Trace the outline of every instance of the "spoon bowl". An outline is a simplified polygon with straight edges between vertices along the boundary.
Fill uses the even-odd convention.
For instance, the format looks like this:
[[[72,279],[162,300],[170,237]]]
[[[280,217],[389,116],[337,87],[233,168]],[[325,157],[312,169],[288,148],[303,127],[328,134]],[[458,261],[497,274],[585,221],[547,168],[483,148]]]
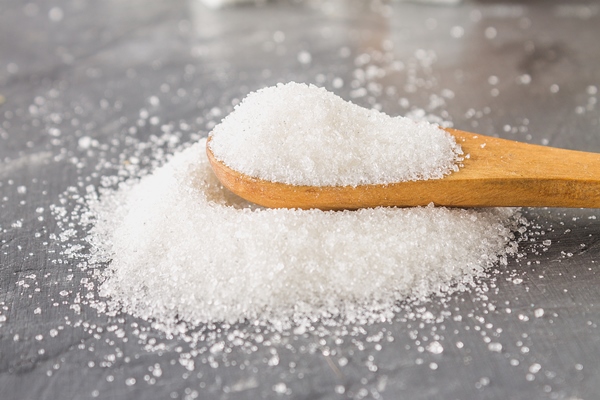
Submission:
[[[453,129],[446,129],[462,147],[465,157],[459,170],[439,179],[355,186],[302,186],[269,181],[247,175],[232,169],[214,156],[208,139],[206,149],[209,161],[217,177],[225,187],[246,200],[266,207],[335,210],[385,206],[424,206],[432,203],[439,206],[460,207],[497,207],[512,206],[600,208],[600,154],[547,147],[491,137]]]

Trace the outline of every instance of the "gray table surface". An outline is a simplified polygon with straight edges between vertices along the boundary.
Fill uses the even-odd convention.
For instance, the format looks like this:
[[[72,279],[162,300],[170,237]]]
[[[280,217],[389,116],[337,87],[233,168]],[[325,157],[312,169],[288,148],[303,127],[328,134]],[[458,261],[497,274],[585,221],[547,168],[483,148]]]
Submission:
[[[127,151],[127,135],[143,143],[160,132],[161,125],[190,126],[180,134],[184,143],[206,134],[224,111],[251,90],[289,80],[317,83],[362,106],[374,106],[396,116],[418,108],[452,121],[456,128],[538,144],[600,152],[600,105],[600,3],[561,1],[464,2],[456,4],[343,1],[277,2],[212,11],[193,0],[119,1],[63,0],[25,2],[2,0],[0,4],[0,398],[4,400],[55,399],[241,399],[264,398],[326,399],[347,398],[424,399],[600,399],[600,279],[598,275],[600,227],[596,210],[525,209],[532,237],[520,247],[524,257],[497,268],[480,286],[488,291],[452,295],[442,303],[434,301],[426,307],[439,322],[401,314],[393,323],[371,326],[347,338],[285,335],[248,352],[237,348],[213,361],[205,354],[190,353],[189,344],[150,328],[150,323],[124,315],[108,317],[83,304],[79,313],[73,306],[85,273],[59,253],[64,246],[52,236],[62,231],[49,209],[70,186],[99,182],[94,170],[98,160]],[[144,108],[161,121],[128,133]],[[91,149],[82,149],[77,142],[84,136],[97,140]],[[439,355],[424,349],[435,339],[445,349]],[[195,367],[187,369],[182,354],[190,354]],[[155,341],[163,346],[158,350],[147,349]],[[268,363],[275,352],[280,363]],[[545,252],[543,240],[553,241]],[[383,332],[383,341],[371,336]]]

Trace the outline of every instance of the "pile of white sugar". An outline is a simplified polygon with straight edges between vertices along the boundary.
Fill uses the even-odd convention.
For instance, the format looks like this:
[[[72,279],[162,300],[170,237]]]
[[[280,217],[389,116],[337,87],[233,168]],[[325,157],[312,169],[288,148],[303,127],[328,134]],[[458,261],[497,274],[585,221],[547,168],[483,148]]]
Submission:
[[[267,180],[297,185],[328,186],[354,186],[364,184],[379,184],[415,180],[438,179],[458,169],[457,163],[461,161],[462,150],[452,136],[437,126],[424,121],[417,122],[405,117],[391,117],[379,111],[366,109],[345,101],[327,90],[312,85],[289,83],[266,88],[250,94],[212,132],[210,146],[214,156],[231,168],[250,176]]]
[[[519,213],[513,209],[462,210],[430,207],[405,209],[383,208],[333,212],[257,208],[223,189],[211,170],[205,155],[205,139],[174,156],[167,164],[138,181],[127,181],[117,190],[105,190],[98,199],[87,200],[93,227],[88,237],[96,252],[94,261],[110,260],[99,292],[108,298],[108,309],[118,309],[145,318],[151,318],[175,333],[180,321],[195,325],[214,322],[248,320],[282,329],[291,326],[303,328],[320,320],[365,323],[392,318],[395,303],[408,299],[423,299],[433,294],[467,289],[489,268],[515,252],[517,245],[513,232],[519,224]]]

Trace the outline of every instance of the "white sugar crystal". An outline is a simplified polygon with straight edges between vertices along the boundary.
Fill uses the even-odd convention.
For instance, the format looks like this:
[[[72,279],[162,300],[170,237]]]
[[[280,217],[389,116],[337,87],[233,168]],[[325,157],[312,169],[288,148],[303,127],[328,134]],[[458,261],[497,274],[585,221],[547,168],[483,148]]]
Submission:
[[[529,372],[533,374],[538,373],[541,369],[541,365],[538,363],[533,363],[529,368]]]
[[[545,313],[543,308],[539,308],[534,311],[534,315],[536,318],[540,318],[544,316],[544,312]]]
[[[288,389],[286,384],[283,382],[282,382],[275,384],[273,387],[273,391],[280,394],[284,394],[286,393]]]
[[[497,352],[501,352],[502,350],[502,344],[495,342],[493,342],[488,344],[488,348],[490,351]]]
[[[441,354],[443,351],[444,350],[442,345],[437,341],[434,341],[428,345],[426,349],[430,352],[434,354]]]
[[[303,64],[308,64],[312,61],[312,57],[310,53],[306,51],[300,51],[302,52],[298,53],[298,61]]]
[[[92,144],[92,138],[91,138],[88,136],[84,136],[78,139],[78,146],[82,149],[89,149]]]
[[[438,179],[458,169],[456,163],[460,161],[462,152],[452,136],[437,126],[424,121],[419,122],[403,117],[391,117],[378,111],[366,109],[346,101],[322,88],[311,85],[288,83],[266,88],[250,94],[213,130],[210,146],[216,157],[230,167],[247,175],[267,180],[299,185],[328,186],[350,186],[428,179]]]
[[[110,297],[109,305],[175,328],[178,318],[193,324],[222,321],[257,320],[282,328],[290,321],[315,321],[325,316],[341,317],[342,321],[366,323],[371,315],[388,315],[396,302],[409,298],[423,299],[433,294],[467,289],[485,270],[517,250],[511,229],[516,229],[518,214],[514,209],[465,210],[430,207],[400,209],[382,208],[335,212],[312,210],[262,209],[248,203],[222,188],[207,162],[203,141],[174,156],[166,165],[137,182],[127,182],[117,191],[105,190],[100,201],[88,200],[96,222],[89,239],[98,251],[98,259],[112,260],[100,289],[102,295]]]
[[[49,10],[48,15],[49,19],[54,22],[59,22],[63,19],[64,15],[64,13],[62,9],[58,7],[54,7]]]

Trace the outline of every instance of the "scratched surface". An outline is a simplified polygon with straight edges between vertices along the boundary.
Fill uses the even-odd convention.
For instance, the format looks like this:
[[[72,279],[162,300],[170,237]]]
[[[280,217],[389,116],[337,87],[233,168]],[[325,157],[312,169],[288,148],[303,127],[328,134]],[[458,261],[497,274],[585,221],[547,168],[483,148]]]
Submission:
[[[76,203],[68,188],[96,184],[106,171],[96,168],[103,159],[119,162],[119,155],[131,145],[127,138],[146,143],[168,126],[182,130],[181,143],[205,135],[234,101],[254,89],[288,80],[317,83],[360,105],[377,107],[390,114],[406,114],[418,108],[452,121],[456,128],[538,144],[600,152],[600,45],[600,2],[466,2],[450,5],[413,2],[371,3],[356,1],[277,2],[212,11],[193,1],[102,1],[72,0],[26,3],[15,0],[0,1],[0,399],[229,399],[264,398],[324,399],[362,398],[411,399],[595,399],[600,391],[600,279],[598,275],[600,226],[596,210],[523,210],[531,224],[531,237],[521,247],[524,257],[497,268],[481,285],[489,290],[454,295],[442,302],[432,301],[425,309],[440,320],[399,315],[394,322],[367,327],[342,340],[308,335],[282,335],[250,351],[235,348],[215,361],[179,340],[151,328],[150,323],[124,315],[106,317],[76,298],[89,273],[59,253],[71,239],[62,240],[51,206],[63,200],[67,211]],[[144,111],[157,119],[140,124]]]

